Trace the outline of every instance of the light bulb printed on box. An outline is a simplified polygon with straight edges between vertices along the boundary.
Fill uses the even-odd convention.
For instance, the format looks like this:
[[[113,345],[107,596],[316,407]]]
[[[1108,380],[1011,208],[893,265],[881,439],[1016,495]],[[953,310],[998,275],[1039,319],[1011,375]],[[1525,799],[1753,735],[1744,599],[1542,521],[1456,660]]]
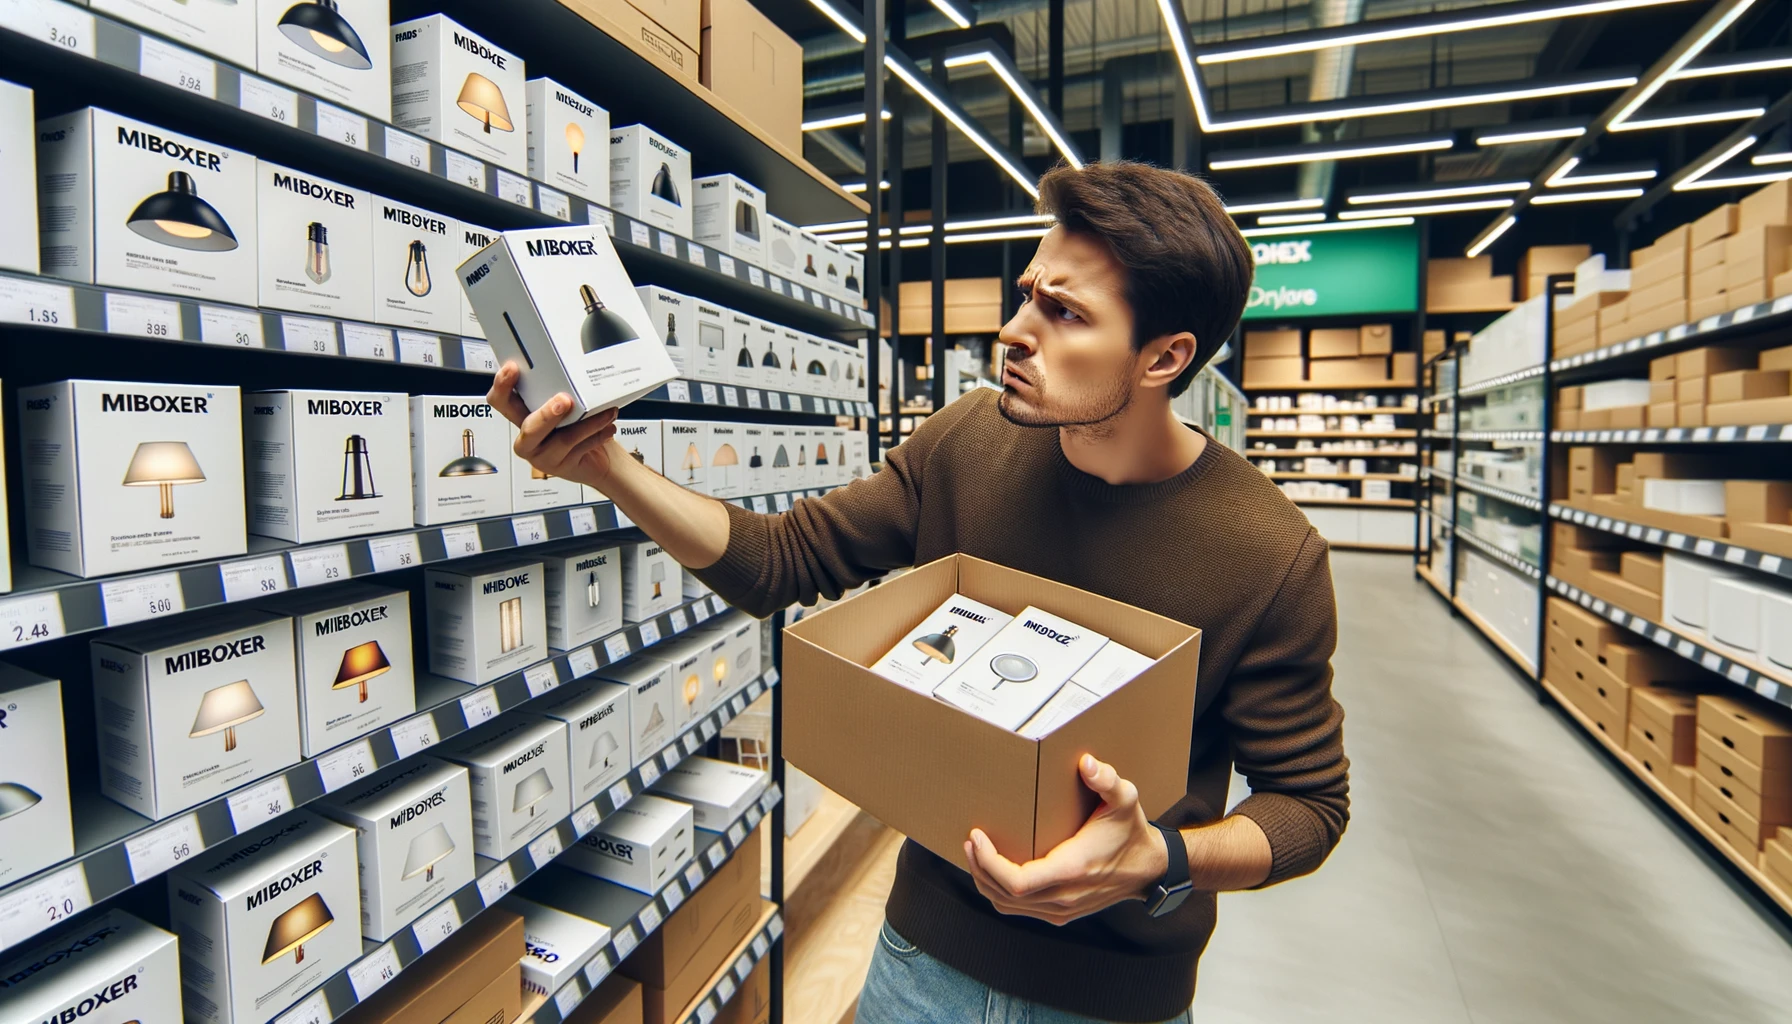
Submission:
[[[511,510],[516,513],[537,511],[580,504],[585,500],[583,486],[577,482],[550,475],[532,465],[526,460],[514,454],[514,444],[520,432],[514,425],[510,425],[510,446],[506,453],[510,459],[509,476],[511,483]]]
[[[246,396],[244,430],[248,455],[249,530],[254,533],[304,543],[404,529],[413,525],[409,454],[408,397],[401,393],[293,390],[253,392]]]
[[[551,649],[567,651],[601,638],[621,628],[623,622],[622,563],[620,548],[583,542],[569,543],[544,552],[547,641]]]
[[[37,130],[39,219],[43,274],[72,280],[253,306],[258,304],[256,169],[255,157],[92,107],[39,122]],[[288,246],[302,268],[307,246],[303,230]]]
[[[547,657],[543,563],[504,557],[472,560],[424,570],[431,672],[480,686]]]
[[[302,753],[309,758],[411,715],[416,709],[409,591],[353,583],[317,590],[303,590],[271,600],[267,609],[291,616],[297,657]]]
[[[437,756],[466,767],[469,773],[475,848],[478,854],[496,859],[504,859],[567,817],[572,811],[566,723],[532,714],[513,714],[470,731],[442,746]]]
[[[410,399],[411,450],[414,522],[419,525],[435,525],[510,513],[511,491],[509,478],[509,425],[482,398],[454,395],[413,395]]]
[[[599,678],[626,686],[630,692],[630,723],[632,752],[643,760],[655,754],[672,739],[676,731],[676,702],[681,699],[677,693],[670,664],[660,659],[635,658],[600,669]]]
[[[255,0],[257,69],[262,74],[329,101],[357,110],[381,121],[391,121],[390,36],[388,5],[382,0]]]
[[[733,174],[724,174],[694,180],[693,237],[700,243],[756,265],[764,265],[765,216],[765,192]]]
[[[528,174],[526,132],[517,129],[526,125],[525,70],[523,60],[439,13],[390,26],[393,81],[404,84],[394,90],[393,124],[520,174]]]
[[[361,898],[361,928],[365,937],[378,942],[388,939],[476,876],[469,773],[466,767],[429,757],[411,758],[329,795],[315,806],[319,814],[355,829]]]
[[[1020,728],[1107,642],[1107,637],[1033,606],[1027,606],[934,690],[935,696],[1010,732]]]
[[[530,708],[543,715],[564,722],[568,731],[570,769],[572,784],[571,803],[577,807],[595,798],[632,769],[631,689],[619,683],[585,679],[561,688],[543,702],[543,706]]]
[[[173,40],[225,59],[243,68],[254,68],[256,64],[255,6],[251,3],[231,3],[213,2],[172,5],[151,0],[95,0],[89,5],[92,9],[150,29]]]
[[[495,241],[499,233],[494,229],[483,228],[461,221],[459,233],[460,241],[458,253],[454,255],[451,262],[443,265],[443,273],[449,273]],[[463,336],[473,338],[485,338],[485,333],[465,289],[460,287],[451,287],[444,283],[439,287],[447,288],[458,296],[460,315],[459,331]]]
[[[694,377],[696,371],[694,301],[687,296],[653,285],[642,285],[635,288],[648,320],[664,345],[678,377]]]
[[[71,808],[60,681],[6,664],[0,664],[0,773],[0,886],[9,885],[73,854]]]
[[[7,952],[9,958],[0,962],[0,976],[10,980],[0,995],[0,1020],[91,1023],[173,1021],[182,1020],[181,967],[176,936],[148,924],[122,910],[113,908],[97,916],[82,916]]]
[[[610,200],[609,162],[606,142],[610,133],[609,111],[550,78],[534,78],[526,82],[528,163],[529,176],[554,188],[605,206]]]
[[[33,91],[28,87],[0,80],[0,194],[18,197],[35,195],[37,187],[36,128]],[[34,274],[39,272],[38,210],[35,201],[13,201],[0,208],[0,268]]]
[[[372,320],[382,324],[450,334],[461,333],[460,290],[452,280],[453,267],[458,263],[463,226],[459,221],[434,212],[382,197],[372,196]]]
[[[689,151],[641,123],[613,129],[609,135],[610,181],[610,207],[615,211],[688,239],[693,235],[691,158]]]

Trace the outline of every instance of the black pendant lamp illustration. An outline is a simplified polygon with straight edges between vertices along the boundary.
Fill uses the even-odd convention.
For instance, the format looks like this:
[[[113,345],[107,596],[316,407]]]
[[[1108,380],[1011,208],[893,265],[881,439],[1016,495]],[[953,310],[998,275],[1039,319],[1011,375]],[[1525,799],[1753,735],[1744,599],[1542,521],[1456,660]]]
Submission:
[[[743,200],[737,199],[735,205],[735,229],[736,234],[758,241],[760,237],[757,214],[754,208]]]
[[[768,340],[768,345],[766,353],[761,358],[760,363],[762,367],[772,369],[782,369],[779,358],[775,355],[775,351],[772,343]]]
[[[928,634],[913,641],[912,646],[927,656],[921,663],[924,667],[930,660],[949,665],[953,663],[956,653],[954,637],[960,628],[955,624],[947,626],[945,631]]]
[[[814,258],[812,254],[806,255],[806,264],[802,272],[807,276],[814,277],[820,277],[814,263]]]
[[[837,283],[839,280],[839,273],[835,263],[829,262],[826,266],[826,276],[831,283]]]
[[[340,13],[335,0],[308,0],[290,7],[281,17],[277,26],[287,38],[303,49],[334,64],[354,70],[371,70],[372,62],[364,43],[351,25]]]
[[[0,821],[37,805],[43,799],[37,792],[19,783],[7,782],[0,784]]]
[[[749,468],[757,469],[762,468],[764,464],[761,455],[759,454],[757,446],[755,446],[749,460]]]
[[[463,455],[449,463],[439,472],[438,476],[448,478],[497,474],[497,468],[490,462],[474,454],[474,433],[471,428],[463,430],[462,439]]]
[[[381,497],[373,477],[367,440],[361,435],[355,434],[346,438],[340,493],[337,500],[361,500]]]
[[[224,252],[236,249],[239,244],[229,225],[214,207],[198,196],[193,178],[184,171],[174,171],[169,174],[166,190],[148,197],[138,204],[126,221],[130,229],[141,236],[166,245],[195,251]]]
[[[846,290],[852,293],[856,294],[860,292],[860,282],[851,266],[849,265],[844,283]]]
[[[819,359],[810,360],[806,371],[811,375],[822,377],[827,377],[827,368]]]
[[[651,194],[675,206],[683,206],[673,181],[670,169],[667,163],[662,162],[653,180],[651,187]]]
[[[786,447],[783,445],[779,445],[776,450],[772,464],[773,468],[788,468],[790,463]]]
[[[827,449],[825,443],[818,443],[817,448],[817,457],[815,463],[818,466],[829,464]]]
[[[754,367],[755,363],[748,345],[748,337],[743,334],[742,346],[737,355],[737,367],[740,368],[750,369]]]
[[[605,306],[590,286],[581,284],[579,291],[587,315],[581,327],[581,347],[583,352],[589,353],[615,345],[637,340],[637,335],[626,320]]]

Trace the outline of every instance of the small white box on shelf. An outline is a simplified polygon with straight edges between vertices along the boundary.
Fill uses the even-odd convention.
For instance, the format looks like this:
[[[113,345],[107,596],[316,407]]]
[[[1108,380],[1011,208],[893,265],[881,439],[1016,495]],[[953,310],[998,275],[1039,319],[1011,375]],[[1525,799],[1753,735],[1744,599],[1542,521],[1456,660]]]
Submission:
[[[567,851],[560,861],[569,868],[645,893],[656,893],[691,861],[694,847],[693,811],[690,805],[642,793],[601,821],[596,829]]]
[[[460,221],[460,244],[458,254],[453,266],[457,268],[493,242],[499,233],[495,230],[480,227]],[[466,337],[478,339],[486,338],[477,314],[464,288],[456,287],[451,289],[458,297],[460,316],[459,333]]]
[[[626,452],[647,467],[663,475],[662,439],[663,425],[661,420],[638,420],[617,418],[616,423],[616,439]],[[606,500],[599,494],[595,500]]]
[[[1650,396],[1650,380],[1642,378],[1597,381],[1587,384],[1583,389],[1582,408],[1591,411],[1648,404]]]
[[[1663,555],[1662,607],[1665,625],[1701,636],[1706,632],[1709,621],[1711,583],[1718,579],[1747,582],[1749,578],[1746,573],[1702,558],[1665,551]]]
[[[602,679],[615,682],[628,688],[630,693],[629,709],[631,761],[639,762],[657,754],[676,733],[676,699],[670,665],[657,659],[634,658],[627,661],[601,669],[599,674]]]
[[[693,187],[695,194],[693,221],[695,241],[756,265],[764,263],[764,242],[766,226],[765,192],[735,175],[723,174],[694,180]]]
[[[666,612],[679,603],[681,566],[654,541],[622,544],[623,584],[623,615],[627,622],[640,622]]]
[[[719,659],[711,666],[714,686],[710,703],[712,707],[719,705],[726,697],[760,676],[762,660],[760,628],[760,621],[740,612],[732,612],[722,617],[710,632],[724,636],[727,642],[725,649],[726,664]]]
[[[151,0],[94,0],[89,5],[91,9],[155,31],[175,41],[225,59],[243,68],[254,68],[256,64],[255,6],[251,4],[214,4],[193,8],[186,5],[171,6]]]
[[[1768,667],[1780,669],[1792,669],[1792,595],[1777,589],[1767,591],[1762,600],[1762,622],[1761,627],[1763,638],[1760,654]]]
[[[728,347],[728,309],[701,299],[696,299],[691,302],[696,321],[695,378],[716,383],[739,383],[733,364],[735,354]]]
[[[740,425],[727,422],[713,421],[707,424],[705,435],[707,473],[710,495],[719,498],[734,498],[742,495],[745,472],[740,430]]]
[[[768,235],[766,249],[766,268],[776,275],[793,281],[798,280],[803,262],[801,234],[796,227],[778,217],[767,214]]]
[[[690,205],[692,192],[691,159],[687,150],[641,123],[612,129],[609,139],[610,179],[610,207],[615,211],[687,239],[692,235],[692,213]]]
[[[825,264],[825,254],[821,239],[812,233],[798,229],[797,233],[799,258],[795,281],[807,288],[826,292],[825,279],[823,275]]]
[[[11,957],[0,964],[0,974],[10,982],[0,993],[0,1020],[57,1022],[84,1020],[83,1007],[90,1013],[103,1004],[111,1015],[100,1020],[179,1021],[182,1017],[179,950],[176,936],[148,924],[116,908],[97,916],[84,917],[9,951]]]
[[[805,382],[804,392],[818,397],[827,397],[833,392],[834,379],[830,372],[829,363],[830,350],[828,344],[817,336],[799,332],[802,344],[799,354],[803,362]]]
[[[791,473],[789,479],[789,490],[805,490],[815,485],[816,478],[812,462],[811,447],[813,443],[811,427],[790,427],[789,432],[791,459]]]
[[[848,295],[845,285],[845,280],[848,269],[844,250],[834,243],[825,239],[820,241],[823,261],[822,276],[824,293],[838,300],[845,300]]]
[[[577,482],[549,475],[514,453],[514,444],[520,433],[517,427],[508,424],[512,448],[507,453],[510,460],[511,508],[512,513],[523,513],[581,504],[585,499],[583,486]]]
[[[0,209],[0,268],[34,274],[39,272],[39,240],[38,225],[36,139],[37,132],[33,90],[25,86],[0,80],[0,139],[7,140],[0,148],[0,193],[14,198]]]
[[[765,790],[770,779],[767,772],[736,763],[699,756],[687,758],[664,773],[653,788],[653,794],[689,804],[693,811],[693,821],[696,826],[711,831],[722,831],[745,813],[747,809]]]
[[[481,398],[462,395],[414,395],[409,398],[414,522],[419,525],[438,525],[510,513],[511,489],[507,473],[500,470],[510,465],[509,439],[511,426]]]
[[[780,332],[777,324],[743,314],[735,314],[735,321],[744,321],[744,325],[737,322],[735,329],[738,333],[745,327],[747,335],[745,341],[753,356],[756,370],[753,376],[755,387],[780,391],[788,390],[787,356],[780,348]]]
[[[1772,592],[1767,588],[1744,580],[1712,579],[1708,586],[1708,634],[1713,646],[1725,654],[1738,655],[1751,659],[1758,655],[1763,645],[1764,606]]]
[[[741,493],[746,496],[767,494],[775,489],[771,482],[773,475],[772,465],[773,454],[769,445],[770,428],[763,424],[749,423],[740,425],[741,442],[740,446],[743,453],[743,480]]]
[[[579,973],[599,948],[609,941],[611,930],[608,926],[564,911],[512,895],[502,902],[504,908],[523,917],[525,955],[521,958],[522,984],[525,992],[544,997],[551,996]]]
[[[493,859],[504,859],[570,815],[572,809],[566,726],[562,721],[517,712],[463,734],[439,748],[439,757],[466,767],[469,773],[475,852]]]
[[[630,771],[633,764],[631,717],[631,688],[622,684],[595,679],[585,679],[561,688],[538,707],[531,707],[541,714],[564,722],[568,730],[572,804],[576,807],[593,800]]]
[[[425,580],[430,670],[437,674],[479,686],[547,658],[544,571],[541,561],[499,556],[425,568]]]
[[[790,427],[774,424],[766,427],[766,458],[770,473],[767,479],[767,492],[784,492],[798,488],[796,469],[797,452]]]
[[[745,388],[760,387],[762,376],[759,365],[759,355],[753,348],[756,318],[733,310],[724,310],[725,341],[723,354],[728,382]]]
[[[1644,486],[1643,503],[1644,508],[1688,515],[1721,516],[1725,513],[1725,480],[1703,480],[1647,478],[1642,481]]]
[[[270,602],[267,609],[291,616],[297,659],[301,753],[309,758],[415,713],[415,684],[409,591],[355,583],[320,590],[301,590]]]
[[[855,308],[867,308],[863,285],[864,268],[862,254],[848,250],[842,250],[845,265],[844,270],[843,290],[848,305]]]
[[[645,312],[647,319],[663,342],[678,377],[695,378],[698,361],[695,346],[695,332],[694,299],[655,285],[639,285],[636,290]]]
[[[461,333],[463,292],[453,279],[453,268],[459,264],[464,237],[460,221],[388,198],[374,196],[372,257],[373,319],[382,324],[450,334]],[[438,274],[445,271],[449,276],[438,280]]]
[[[620,547],[588,541],[578,541],[559,545],[542,553],[545,570],[545,605],[547,620],[547,642],[552,649],[567,651],[598,639],[621,628],[623,623],[622,557]]]
[[[252,533],[303,543],[404,529],[413,525],[410,479],[408,397],[400,393],[293,390],[250,392],[244,421],[248,460],[249,527]]]
[[[501,166],[520,175],[528,173],[526,134],[526,121],[525,70],[523,60],[439,13],[390,26],[393,83],[392,123],[457,150]]]
[[[74,847],[61,681],[10,665],[0,663],[0,728],[4,728],[5,743],[0,745],[0,777],[9,789],[9,812],[0,819],[0,886],[9,885],[73,855]]]
[[[550,186],[604,206],[610,202],[608,138],[610,134],[609,111],[550,78],[535,78],[526,82],[528,171],[531,177]]]
[[[663,661],[670,669],[674,699],[672,703],[674,732],[681,730],[686,724],[709,711],[708,662],[706,658],[708,643],[700,637],[688,635],[665,641],[641,656],[645,659]]]
[[[662,456],[665,466],[664,475],[672,481],[699,493],[710,494],[707,446],[708,422],[700,420],[678,420],[668,419],[662,421]]]
[[[388,4],[383,0],[256,0],[256,70],[264,75],[384,121],[391,121],[392,104],[390,28]]]
[[[931,694],[961,664],[971,658],[1013,618],[995,608],[956,593],[931,612],[893,647],[869,667],[871,671],[916,692]]]
[[[935,689],[935,696],[993,724],[1009,730],[1018,729],[1108,641],[1105,636],[1029,605]]]

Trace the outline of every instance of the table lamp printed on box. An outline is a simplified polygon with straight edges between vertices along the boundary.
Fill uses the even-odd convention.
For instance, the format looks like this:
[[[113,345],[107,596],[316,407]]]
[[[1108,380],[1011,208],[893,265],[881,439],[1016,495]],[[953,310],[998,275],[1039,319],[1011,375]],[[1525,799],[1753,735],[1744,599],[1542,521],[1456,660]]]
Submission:
[[[407,850],[407,854],[400,880],[408,880],[415,877],[420,873],[424,874],[426,882],[434,881],[435,866],[456,851],[456,847],[444,823],[438,823],[431,828],[413,838]]]
[[[489,134],[495,129],[505,132],[514,132],[514,124],[511,119],[506,102],[499,87],[487,77],[476,72],[468,73],[457,98],[457,104],[461,110],[482,123],[484,134]]]
[[[173,494],[172,488],[177,485],[203,483],[207,479],[187,443],[179,441],[153,441],[138,443],[121,484],[127,487],[158,487],[160,506],[159,517],[165,519],[174,518]]]
[[[224,750],[228,752],[237,749],[235,727],[264,715],[265,709],[247,680],[240,680],[206,691],[189,734],[189,738],[198,738],[224,731]]]
[[[518,784],[513,793],[512,814],[520,814],[526,809],[529,813],[529,819],[535,818],[537,805],[555,790],[546,768],[542,768],[537,770]],[[511,834],[513,835],[530,826],[526,820],[524,825]]]
[[[371,640],[351,648],[344,653],[338,673],[332,684],[333,691],[355,687],[358,691],[358,703],[365,703],[368,699],[367,682],[389,672],[391,664],[377,640]]]
[[[270,928],[262,959],[263,965],[271,964],[289,952],[294,953],[294,963],[304,962],[304,944],[317,936],[334,922],[333,914],[319,893],[314,893],[274,919]]]

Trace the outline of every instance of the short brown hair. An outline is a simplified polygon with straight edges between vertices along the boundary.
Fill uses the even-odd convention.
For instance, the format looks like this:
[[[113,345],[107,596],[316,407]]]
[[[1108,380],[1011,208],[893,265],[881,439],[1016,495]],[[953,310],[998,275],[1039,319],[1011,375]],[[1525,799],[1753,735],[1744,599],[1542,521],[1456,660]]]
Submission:
[[[1180,396],[1233,332],[1242,317],[1254,273],[1253,252],[1212,188],[1196,176],[1135,162],[1090,163],[1079,169],[1060,164],[1040,179],[1037,212],[1053,215],[1065,229],[1099,238],[1126,270],[1126,296],[1135,319],[1134,344],[1138,347],[1165,335],[1188,330],[1196,339],[1196,353],[1189,366],[1171,385],[1170,395]]]

